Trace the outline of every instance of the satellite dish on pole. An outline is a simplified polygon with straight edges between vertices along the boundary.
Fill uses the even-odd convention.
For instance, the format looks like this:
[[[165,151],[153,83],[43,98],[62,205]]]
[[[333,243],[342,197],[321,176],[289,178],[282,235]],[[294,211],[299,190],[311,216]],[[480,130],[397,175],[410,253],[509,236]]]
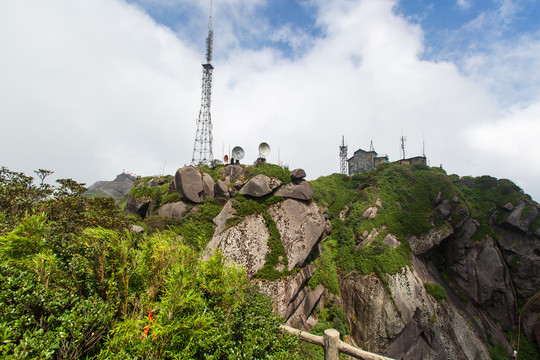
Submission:
[[[245,155],[245,153],[242,147],[238,146],[235,146],[232,150],[232,158],[236,160],[237,162],[243,159]]]
[[[259,146],[258,151],[259,151],[260,157],[264,158],[265,156],[269,155],[270,151],[270,147],[266,142],[262,142]]]

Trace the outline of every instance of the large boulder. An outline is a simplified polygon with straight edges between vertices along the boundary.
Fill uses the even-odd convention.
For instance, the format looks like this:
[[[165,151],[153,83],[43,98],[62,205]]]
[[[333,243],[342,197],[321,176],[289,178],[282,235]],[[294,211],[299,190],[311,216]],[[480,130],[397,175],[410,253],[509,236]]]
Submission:
[[[177,191],[182,200],[194,203],[202,203],[205,199],[214,195],[214,182],[210,175],[204,173],[195,167],[189,166],[178,170],[175,175],[175,183]]]
[[[433,229],[427,233],[420,236],[415,236],[413,235],[409,236],[408,240],[410,244],[411,250],[415,255],[421,255],[426,253],[432,249],[438,246],[443,240],[447,238],[454,233],[453,228],[449,225],[447,225],[442,228],[437,230]]]
[[[245,176],[245,172],[243,167],[239,165],[228,165],[226,166],[221,171],[220,169],[220,173],[223,177],[223,182],[224,180],[225,184],[232,183],[236,180],[241,178]]]
[[[125,208],[125,212],[131,214],[137,214],[143,219],[150,214],[152,202],[152,200],[150,197],[144,196],[140,198],[135,198],[130,194],[127,199],[126,207]]]
[[[247,182],[243,186],[240,190],[240,195],[247,195],[253,197],[261,197],[269,194],[273,192],[276,188],[280,187],[283,183],[281,180],[261,174],[254,177]]]
[[[160,177],[155,177],[148,181],[148,182],[146,186],[149,187],[157,187],[162,185],[166,182]]]
[[[227,220],[233,216],[234,216],[235,212],[234,206],[237,202],[236,200],[232,199],[225,204],[225,205],[217,216],[213,219],[213,223],[215,230],[214,234],[218,234],[220,233],[225,229]]]
[[[285,248],[288,260],[288,271],[296,267],[304,264],[307,258],[320,239],[324,231],[326,224],[325,217],[315,203],[308,204],[291,199],[287,199],[282,202],[273,205],[267,210],[274,221],[281,236],[282,242]]]
[[[229,189],[226,184],[225,182],[220,179],[215,183],[214,194],[215,198],[226,198],[226,199],[230,198],[230,194]]]
[[[304,170],[302,169],[296,169],[291,171],[290,176],[293,181],[298,181],[305,178],[306,176],[306,174]]]
[[[215,183],[213,179],[210,175],[206,173],[202,173],[203,193],[204,198],[210,198],[214,197]]]
[[[281,197],[305,201],[311,201],[314,193],[313,187],[308,181],[302,180],[297,183],[290,183],[285,185],[281,187],[276,191],[274,195],[279,196],[283,196]]]
[[[240,223],[221,232],[216,232],[206,248],[204,258],[208,259],[211,253],[216,249],[220,249],[226,258],[231,261],[244,267],[248,276],[252,276],[254,274],[264,266],[268,249],[268,244],[269,232],[262,215],[256,214],[245,217]]]
[[[177,220],[185,216],[185,215],[192,207],[187,205],[181,201],[177,201],[179,202],[168,203],[161,206],[158,211],[158,215],[171,218]]]

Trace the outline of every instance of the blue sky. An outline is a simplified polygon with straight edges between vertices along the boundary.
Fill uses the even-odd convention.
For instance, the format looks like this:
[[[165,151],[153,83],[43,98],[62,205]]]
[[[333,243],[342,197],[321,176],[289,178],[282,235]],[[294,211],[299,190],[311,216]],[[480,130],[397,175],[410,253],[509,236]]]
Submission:
[[[267,141],[273,149],[267,160],[305,169],[310,179],[339,171],[338,147],[344,134],[351,155],[357,148],[368,148],[372,140],[376,151],[395,160],[400,156],[399,137],[407,136],[407,156],[421,155],[424,142],[429,163],[460,175],[488,175],[513,180],[537,200],[540,196],[540,2],[531,0],[297,0],[213,0],[214,55],[214,77],[212,99],[214,157],[219,159],[237,144],[246,149],[246,164],[256,160],[258,143]],[[38,168],[52,169],[57,177],[70,177],[86,183],[113,178],[124,169],[143,175],[174,172],[177,168],[190,163],[201,98],[201,66],[204,56],[210,1],[204,0],[57,0],[48,3],[25,0],[0,2],[0,98],[4,99],[0,111],[5,136],[0,144],[1,165],[29,173]]]

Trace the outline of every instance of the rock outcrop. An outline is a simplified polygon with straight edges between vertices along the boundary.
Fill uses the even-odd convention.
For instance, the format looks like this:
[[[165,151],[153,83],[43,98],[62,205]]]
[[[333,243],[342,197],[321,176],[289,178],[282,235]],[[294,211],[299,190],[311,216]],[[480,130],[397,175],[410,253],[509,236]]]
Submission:
[[[313,290],[308,287],[308,282],[315,270],[314,266],[310,265],[305,267],[299,272],[293,275],[272,282],[266,281],[256,281],[254,282],[259,288],[261,292],[273,298],[274,312],[285,319],[288,324],[300,327],[306,326],[309,318],[311,316],[322,297],[324,288],[319,286]]]
[[[139,215],[143,219],[149,215],[151,210],[152,199],[146,196],[139,198],[135,198],[130,195],[128,197],[125,209],[125,212],[131,214],[135,214]]]
[[[262,174],[259,174],[249,180],[244,184],[240,190],[240,194],[249,196],[254,197],[261,197],[270,194],[284,183],[280,179],[272,178]]]
[[[482,340],[468,324],[470,319],[458,309],[452,301],[438,303],[428,295],[419,279],[437,281],[428,275],[427,269],[423,268],[423,273],[414,272],[406,266],[400,273],[390,276],[386,274],[387,288],[376,275],[361,275],[354,272],[344,277],[340,283],[344,312],[348,315],[351,337],[358,346],[371,352],[382,353],[392,358],[408,360],[417,359],[490,359],[487,349]],[[423,267],[419,262],[415,266]]]
[[[207,257],[216,249],[222,251],[226,258],[235,263],[244,267],[249,277],[253,275],[264,266],[268,249],[267,245],[269,234],[268,229],[262,216],[258,214],[248,216],[237,225],[214,235],[207,247]]]
[[[190,166],[177,170],[175,177],[175,185],[178,193],[182,200],[188,201],[194,203],[202,203],[206,198],[214,196],[214,187],[215,185],[213,179],[207,174],[194,167]]]
[[[448,238],[441,247],[440,251],[444,257],[447,269],[459,288],[471,299],[492,317],[498,319],[503,325],[508,327],[513,326],[516,300],[508,269],[502,255],[492,239],[488,237],[480,241],[472,241],[471,237],[477,229],[476,224],[471,220],[467,220],[463,227],[458,230],[455,235]]]
[[[245,172],[242,166],[238,165],[227,165],[227,166],[219,172],[223,176],[223,180],[225,184],[232,183],[236,181],[236,180],[244,177],[245,176]]]
[[[172,203],[168,203],[161,206],[158,211],[158,215],[168,217],[177,220],[183,217],[189,212],[192,207],[180,201]]]
[[[325,219],[317,205],[313,203],[308,205],[291,199],[288,199],[280,203],[271,206],[268,210],[274,221],[281,235],[281,239],[285,248],[288,259],[288,271],[298,266],[302,266],[309,255],[323,234],[326,224]]]
[[[302,180],[295,183],[290,183],[283,186],[278,189],[275,193],[276,196],[281,196],[287,198],[305,201],[311,201],[313,197],[314,190],[311,184],[308,181]]]

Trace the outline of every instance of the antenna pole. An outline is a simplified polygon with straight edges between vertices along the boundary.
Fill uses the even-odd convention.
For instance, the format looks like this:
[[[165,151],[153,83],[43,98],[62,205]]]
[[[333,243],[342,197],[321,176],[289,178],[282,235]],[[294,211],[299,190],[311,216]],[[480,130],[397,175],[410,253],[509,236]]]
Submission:
[[[347,154],[348,150],[348,146],[346,145],[345,144],[344,140],[344,136],[342,136],[342,142],[339,148],[340,152],[339,151],[340,159],[340,173],[343,174],[347,175],[348,171]]]
[[[405,147],[406,137],[402,135],[400,139],[401,141],[402,158],[403,159],[405,159],[406,155],[405,154]]]
[[[208,35],[206,41],[206,63],[202,65],[203,69],[202,84],[202,93],[201,106],[197,123],[197,129],[191,165],[208,165],[213,161],[212,140],[213,142],[212,132],[212,128],[210,108],[211,104],[212,80],[212,73],[214,68],[211,64],[213,44],[212,15],[212,0],[210,0],[210,7]]]

